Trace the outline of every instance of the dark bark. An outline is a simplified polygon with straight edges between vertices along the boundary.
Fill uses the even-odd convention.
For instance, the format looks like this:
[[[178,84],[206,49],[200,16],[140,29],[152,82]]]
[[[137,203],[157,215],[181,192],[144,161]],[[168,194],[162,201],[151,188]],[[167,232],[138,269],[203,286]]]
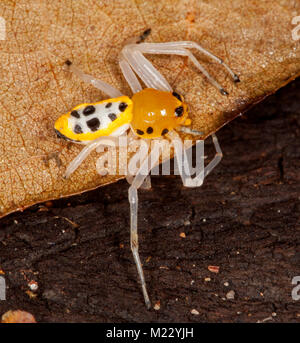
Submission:
[[[294,301],[291,296],[293,276],[300,275],[300,92],[300,78],[219,131],[218,136],[224,155],[222,162],[207,178],[200,189],[185,189],[178,176],[153,177],[151,191],[140,191],[139,216],[140,251],[152,304],[160,301],[160,310],[146,311],[129,245],[129,207],[127,197],[128,185],[125,180],[81,195],[52,202],[52,206],[37,205],[21,213],[16,213],[0,220],[0,269],[3,269],[8,287],[7,300],[0,302],[0,315],[10,309],[21,309],[32,313],[39,322],[78,321],[117,322],[226,322],[254,322],[261,320],[280,322],[300,322],[300,301]],[[36,298],[30,298],[28,283],[34,279],[39,286]],[[213,156],[214,151],[209,139],[205,149],[209,156]],[[209,265],[219,266],[219,273],[213,273],[208,270]],[[225,295],[232,289],[235,293],[234,299],[228,300]],[[200,315],[191,314],[192,309],[196,309]],[[179,236],[184,231],[186,238]]]

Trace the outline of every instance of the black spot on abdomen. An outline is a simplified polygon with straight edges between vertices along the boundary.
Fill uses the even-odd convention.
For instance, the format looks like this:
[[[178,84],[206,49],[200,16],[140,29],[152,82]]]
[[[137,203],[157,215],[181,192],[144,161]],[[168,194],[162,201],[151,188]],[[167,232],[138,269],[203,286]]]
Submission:
[[[94,118],[89,120],[86,122],[87,126],[91,129],[90,130],[94,132],[95,131],[97,131],[100,125],[100,122],[98,118]]]
[[[88,115],[90,115],[94,113],[96,109],[94,106],[90,105],[84,108],[86,109],[83,110],[83,114],[87,116]]]
[[[71,117],[72,116],[76,118],[80,118],[80,117],[79,113],[75,110],[74,109],[71,113]]]
[[[76,124],[74,128],[74,132],[77,134],[79,134],[83,133],[82,129],[80,125]]]
[[[115,113],[111,113],[107,115],[109,116],[107,117],[109,117],[111,121],[113,121],[117,119],[117,117]]]
[[[170,131],[167,129],[163,129],[161,133],[162,136],[168,133]]]
[[[125,110],[128,106],[126,103],[122,102],[121,104],[120,102],[119,109],[121,112],[124,112]]]

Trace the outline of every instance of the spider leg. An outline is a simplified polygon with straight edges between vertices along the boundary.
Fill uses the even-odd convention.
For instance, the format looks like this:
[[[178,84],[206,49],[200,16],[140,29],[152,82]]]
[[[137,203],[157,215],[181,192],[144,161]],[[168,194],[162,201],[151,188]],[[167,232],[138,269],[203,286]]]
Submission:
[[[133,49],[142,53],[161,54],[172,54],[177,55],[188,56],[194,65],[204,74],[211,84],[215,86],[223,95],[228,95],[227,91],[223,88],[221,86],[208,72],[198,61],[192,53],[185,48],[194,48],[202,52],[214,60],[223,65],[230,74],[235,82],[240,81],[238,76],[230,69],[230,67],[219,58],[208,51],[199,45],[193,42],[187,41],[182,41],[180,42],[158,43],[143,43],[134,45],[132,49]]]
[[[112,146],[117,146],[118,141],[118,137],[101,137],[92,141],[85,146],[80,152],[72,161],[68,166],[65,172],[64,177],[65,179],[69,178],[72,173],[76,170],[92,151],[101,145]]]
[[[180,126],[178,130],[182,132],[196,136],[198,135],[200,136],[204,133],[197,130],[191,129],[190,127]]]
[[[148,141],[144,140],[139,142],[143,142],[143,144],[138,151],[130,161],[128,167],[128,173],[126,177],[127,183],[132,184],[134,178],[139,168],[137,165],[137,162],[140,162],[140,166],[147,156],[149,149],[150,144]],[[142,189],[150,189],[151,187],[151,178],[149,174],[145,179],[140,187]]]
[[[218,142],[217,138],[215,134],[212,135],[212,139],[216,150],[216,154],[215,156],[205,168],[204,166],[204,141],[200,140],[197,144],[196,149],[199,149],[200,154],[196,157],[201,160],[197,162],[201,163],[196,172],[196,176],[192,178],[191,175],[192,161],[187,159],[186,152],[183,146],[182,141],[178,135],[173,133],[173,135],[168,134],[174,146],[176,159],[178,167],[183,183],[185,187],[200,187],[203,183],[204,179],[216,166],[221,160],[223,155]],[[186,172],[186,168],[188,168],[188,175]]]
[[[68,70],[72,72],[83,81],[89,84],[91,84],[96,88],[100,90],[111,98],[122,96],[122,93],[117,89],[105,82],[81,71],[79,68],[74,65],[68,59],[65,63],[66,67],[67,66]]]
[[[179,41],[177,42],[155,43],[145,43],[139,44],[140,48],[142,52],[147,53],[156,54],[157,52],[155,51],[159,50],[159,51],[171,48],[171,49],[182,48],[186,48],[191,49],[193,48],[201,52],[223,66],[226,69],[233,79],[234,82],[240,82],[240,80],[237,74],[220,58],[210,52],[199,44],[195,42],[191,41]]]
[[[130,229],[131,235],[130,239],[131,243],[131,248],[136,265],[138,273],[141,283],[143,293],[146,306],[148,309],[152,306],[147,292],[146,285],[144,275],[138,251],[139,246],[138,243],[137,222],[138,214],[138,194],[137,190],[141,187],[145,179],[149,174],[151,170],[159,160],[159,154],[156,153],[156,151],[152,151],[142,163],[128,191],[128,195],[130,206]]]
[[[153,66],[151,62],[146,59],[143,55],[141,51],[139,51],[137,47],[141,44],[128,44],[122,49],[121,53],[124,58],[128,63],[132,69],[141,79],[147,87],[156,89],[164,91],[172,91],[172,88],[167,81],[159,71]]]
[[[134,94],[142,90],[142,87],[139,81],[133,71],[129,63],[128,63],[123,55],[122,51],[119,58],[119,65],[121,70],[123,74],[133,93]]]
[[[215,134],[212,134],[212,138],[216,151],[216,152],[215,156],[205,168],[204,173],[204,177],[206,177],[217,165],[221,160],[223,156],[217,137]]]

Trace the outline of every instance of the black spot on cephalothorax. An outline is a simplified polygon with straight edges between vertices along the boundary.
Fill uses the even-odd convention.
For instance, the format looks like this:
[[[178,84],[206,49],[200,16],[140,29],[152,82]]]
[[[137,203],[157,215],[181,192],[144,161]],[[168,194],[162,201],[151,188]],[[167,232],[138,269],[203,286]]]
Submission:
[[[150,134],[154,133],[153,132],[153,128],[152,127],[148,127],[147,129],[147,133]]]
[[[129,105],[123,102],[122,101],[119,105],[119,110],[122,112],[126,111],[125,110],[128,106]]]
[[[110,108],[112,105],[112,103],[110,102],[106,104],[105,107],[106,108]]]
[[[90,131],[97,131],[98,127],[99,129],[100,123],[100,122],[98,118],[95,118],[91,119],[86,122],[87,126],[92,130]]]
[[[76,118],[80,118],[80,117],[79,113],[75,110],[74,109],[71,113],[71,117],[72,116]]]
[[[111,121],[113,121],[117,119],[117,115],[115,113],[111,113],[107,115],[109,116],[107,117],[109,117]]]
[[[183,106],[180,106],[175,109],[175,114],[177,117],[181,117],[182,116],[184,111]]]
[[[93,105],[90,105],[84,108],[86,109],[83,110],[83,114],[87,116],[92,114],[94,113],[96,109]]]
[[[82,129],[80,125],[76,124],[74,128],[74,132],[77,134],[79,134],[83,133]]]
[[[170,131],[167,129],[163,129],[161,133],[162,136],[168,133]]]
[[[144,133],[144,131],[137,129],[136,131],[138,135],[143,135]]]
[[[176,92],[174,92],[171,94],[179,100],[182,101],[182,99],[180,95]]]

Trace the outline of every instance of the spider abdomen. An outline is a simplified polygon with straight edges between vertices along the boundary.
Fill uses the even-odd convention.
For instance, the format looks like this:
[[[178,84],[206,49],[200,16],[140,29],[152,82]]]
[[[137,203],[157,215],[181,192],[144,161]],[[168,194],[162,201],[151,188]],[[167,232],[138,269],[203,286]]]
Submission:
[[[93,140],[103,136],[112,136],[120,134],[120,128],[128,129],[132,118],[132,101],[126,96],[121,96],[121,97],[109,99],[94,103],[86,103],[78,105],[69,112],[61,116],[55,123],[55,129],[59,137],[61,137],[71,141],[80,142],[85,144]]]

